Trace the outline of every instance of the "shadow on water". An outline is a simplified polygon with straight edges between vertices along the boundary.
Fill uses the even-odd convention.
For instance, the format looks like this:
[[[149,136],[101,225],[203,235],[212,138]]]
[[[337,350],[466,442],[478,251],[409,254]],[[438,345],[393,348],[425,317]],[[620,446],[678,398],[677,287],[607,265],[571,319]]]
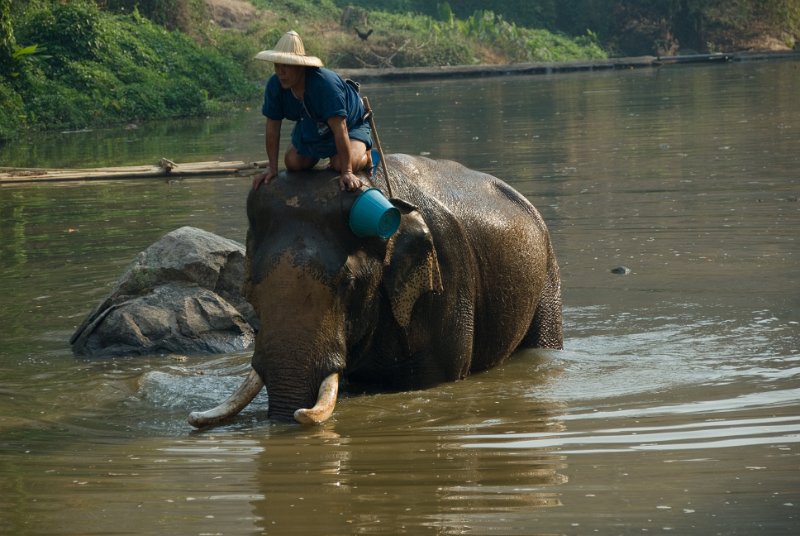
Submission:
[[[212,407],[234,390],[247,370],[250,355],[162,356],[96,361],[74,359],[66,342],[72,331],[104,295],[134,255],[179,225],[192,225],[244,242],[246,177],[0,187],[0,455],[0,534],[32,534],[621,534],[670,531],[677,534],[795,534],[799,526],[798,443],[800,436],[800,299],[798,279],[800,132],[800,66],[794,61],[759,64],[367,86],[386,150],[451,158],[506,179],[535,203],[547,220],[562,270],[566,342],[564,351],[520,351],[503,367],[430,390],[342,398],[332,420],[315,429],[267,421],[265,393],[231,423],[194,434],[184,420],[191,410]],[[47,135],[44,143],[7,145],[0,152],[4,165],[135,165],[163,155],[177,160],[263,159],[263,123],[257,112],[218,120],[142,126],[135,130]],[[629,268],[626,276],[610,273],[620,264]]]

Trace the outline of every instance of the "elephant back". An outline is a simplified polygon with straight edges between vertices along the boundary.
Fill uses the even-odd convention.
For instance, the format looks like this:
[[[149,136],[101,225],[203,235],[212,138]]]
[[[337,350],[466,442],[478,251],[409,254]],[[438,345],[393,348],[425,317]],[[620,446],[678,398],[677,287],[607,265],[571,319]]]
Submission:
[[[404,200],[427,212],[439,210],[443,207],[452,212],[458,221],[466,225],[473,224],[477,227],[486,227],[488,214],[494,215],[494,221],[503,222],[522,217],[529,220],[533,218],[541,230],[546,228],[540,214],[528,200],[502,180],[489,174],[470,169],[455,161],[398,154],[387,155],[387,166],[389,170],[389,179],[394,197]],[[380,173],[375,181],[381,186],[385,186],[385,180]],[[435,207],[425,210],[432,200]]]

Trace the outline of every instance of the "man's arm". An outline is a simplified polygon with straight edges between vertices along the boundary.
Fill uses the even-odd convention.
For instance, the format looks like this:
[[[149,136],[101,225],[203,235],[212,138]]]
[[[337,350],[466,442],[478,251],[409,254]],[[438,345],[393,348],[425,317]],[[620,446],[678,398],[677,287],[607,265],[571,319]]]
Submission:
[[[267,118],[266,125],[265,139],[266,150],[269,162],[269,170],[273,177],[277,175],[279,166],[279,150],[281,129],[282,121],[273,119]]]
[[[267,118],[265,130],[265,144],[268,160],[268,169],[265,173],[257,175],[253,181],[253,189],[257,189],[262,183],[267,184],[278,174],[279,151],[281,127],[282,121]]]

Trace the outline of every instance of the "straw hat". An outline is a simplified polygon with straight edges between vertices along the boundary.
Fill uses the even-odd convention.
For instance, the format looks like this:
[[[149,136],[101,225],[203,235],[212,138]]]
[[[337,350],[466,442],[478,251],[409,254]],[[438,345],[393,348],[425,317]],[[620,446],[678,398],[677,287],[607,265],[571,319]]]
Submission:
[[[273,49],[259,52],[255,57],[257,59],[282,64],[308,66],[311,67],[322,67],[323,63],[318,57],[306,55],[303,43],[299,35],[294,31],[289,31],[283,35]]]

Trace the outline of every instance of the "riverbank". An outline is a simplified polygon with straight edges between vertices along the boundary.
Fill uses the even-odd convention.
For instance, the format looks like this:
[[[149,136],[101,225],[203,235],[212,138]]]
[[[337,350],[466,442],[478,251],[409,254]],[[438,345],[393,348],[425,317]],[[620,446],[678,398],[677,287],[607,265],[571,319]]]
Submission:
[[[343,77],[365,82],[428,80],[447,78],[461,78],[562,73],[627,69],[652,68],[667,65],[701,63],[721,63],[751,61],[786,60],[800,60],[800,52],[754,52],[744,51],[731,53],[685,55],[677,56],[644,56],[586,61],[517,63],[498,65],[493,64],[373,69],[340,69],[336,71]]]
[[[364,83],[387,84],[397,81],[421,81],[441,79],[457,79],[522,75],[541,75],[561,73],[656,68],[684,64],[726,64],[736,62],[782,61],[800,61],[800,52],[769,52],[765,53],[739,52],[738,53],[680,56],[646,56],[590,61],[523,63],[499,65],[487,65],[370,69],[340,69],[336,71],[343,76]],[[155,178],[171,178],[208,175],[213,176],[224,176],[250,173],[264,163],[232,162],[190,162],[177,164],[164,159],[147,165],[126,166],[115,168],[69,169],[52,169],[0,167],[0,186],[23,183]],[[34,161],[33,166],[40,165]]]
[[[290,28],[304,36],[306,50],[332,68],[399,67],[528,61],[561,61],[607,57],[607,53],[592,36],[569,36],[543,29],[518,27],[494,12],[481,12],[460,20],[450,17],[445,21],[417,14],[338,7],[335,3],[300,0],[288,2],[212,2],[208,5],[202,0],[164,0],[158,9],[133,1],[112,2],[42,0],[0,12],[0,144],[26,133],[49,129],[78,130],[153,120],[226,114],[257,97],[273,66],[253,58],[257,52],[274,44]],[[366,28],[370,29],[361,38],[354,28]]]
[[[362,80],[485,76],[644,67],[658,63],[659,58],[632,62],[607,56],[661,55],[726,50],[791,50],[796,44],[800,20],[776,7],[751,0],[720,10],[697,7],[687,27],[686,14],[672,5],[639,10],[617,0],[604,0],[587,11],[582,0],[557,3],[543,12],[530,3],[487,2],[456,6],[412,0],[348,1],[167,0],[155,3],[124,0],[109,2],[95,0],[18,2],[0,1],[1,8],[0,77],[0,144],[44,130],[83,130],[162,119],[228,114],[255,98],[272,66],[253,59],[256,52],[274,44],[287,29],[297,30],[304,38],[306,50],[330,67]]]

